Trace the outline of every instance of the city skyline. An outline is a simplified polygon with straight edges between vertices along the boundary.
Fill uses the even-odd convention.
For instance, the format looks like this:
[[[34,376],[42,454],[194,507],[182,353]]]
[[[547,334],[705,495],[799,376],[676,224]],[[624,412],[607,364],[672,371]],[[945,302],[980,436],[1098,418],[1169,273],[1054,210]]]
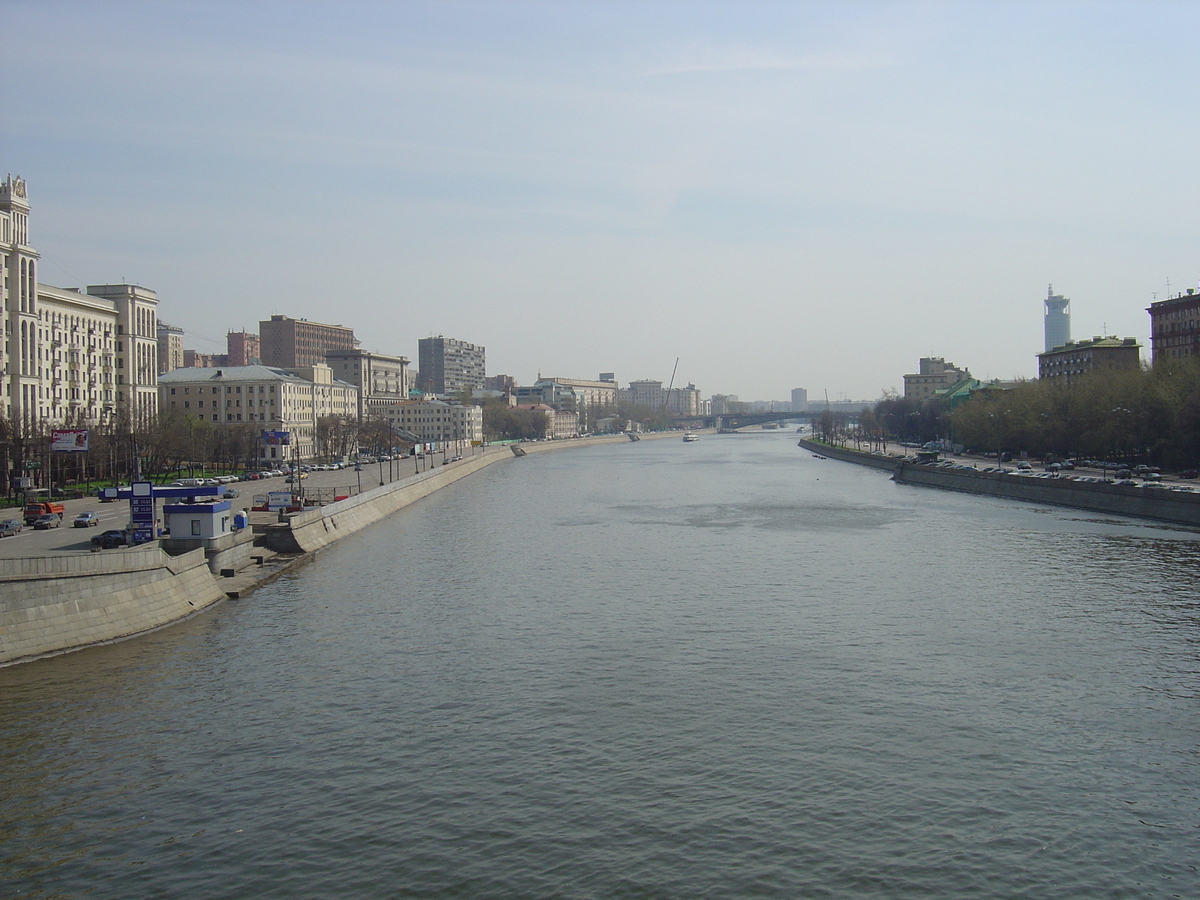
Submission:
[[[1172,73],[1200,19],[1190,4],[638,4],[450,3],[254,4],[227,18],[228,3],[4,3],[0,25],[21,36],[1,62],[6,170],[27,180],[34,212],[30,241],[42,254],[39,281],[61,287],[129,281],[157,291],[163,319],[220,353],[225,336],[278,313],[357,328],[367,350],[415,357],[419,338],[448,334],[488,347],[488,370],[531,383],[537,371],[668,381],[678,356],[677,381],[754,400],[784,400],[794,388],[863,400],[897,388],[920,356],[953,358],[981,378],[1036,377],[1047,284],[1072,300],[1073,334],[1133,336],[1149,347],[1148,305],[1197,283],[1197,164],[1194,158],[1196,84]]]

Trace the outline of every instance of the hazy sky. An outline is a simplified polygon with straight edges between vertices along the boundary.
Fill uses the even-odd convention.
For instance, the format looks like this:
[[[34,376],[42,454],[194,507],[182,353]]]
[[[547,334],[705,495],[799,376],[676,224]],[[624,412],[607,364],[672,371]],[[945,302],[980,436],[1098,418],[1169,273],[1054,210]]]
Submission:
[[[277,313],[352,326],[367,349],[416,357],[418,338],[438,334],[486,345],[488,374],[571,376],[669,379],[678,356],[677,382],[746,399],[784,399],[795,386],[817,397],[875,398],[932,354],[989,377],[1035,376],[1047,284],[1072,299],[1074,338],[1110,333],[1148,341],[1148,303],[1196,284],[1200,273],[1200,3],[1192,2],[503,2],[73,2],[0,0],[0,168],[29,182],[32,244],[42,253],[41,280],[63,287],[128,280],[157,290],[162,320],[185,328],[187,347],[220,353],[225,336]]]

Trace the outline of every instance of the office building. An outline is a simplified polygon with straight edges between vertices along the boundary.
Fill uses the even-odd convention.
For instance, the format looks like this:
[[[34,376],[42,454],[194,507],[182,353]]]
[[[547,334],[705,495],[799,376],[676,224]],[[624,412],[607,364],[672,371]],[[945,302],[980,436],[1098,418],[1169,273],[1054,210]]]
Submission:
[[[1052,284],[1048,289],[1048,294],[1044,304],[1045,309],[1044,320],[1044,335],[1045,351],[1050,351],[1057,347],[1067,344],[1070,340],[1070,322],[1069,299],[1062,296],[1053,294]]]
[[[471,343],[437,336],[419,340],[419,371],[417,387],[425,393],[444,395],[456,394],[464,390],[471,391],[484,388],[485,374],[485,348]]]
[[[326,354],[332,351],[356,349],[359,344],[352,329],[339,325],[329,325],[274,314],[269,320],[259,322],[260,353],[263,366],[291,368],[326,364]]]

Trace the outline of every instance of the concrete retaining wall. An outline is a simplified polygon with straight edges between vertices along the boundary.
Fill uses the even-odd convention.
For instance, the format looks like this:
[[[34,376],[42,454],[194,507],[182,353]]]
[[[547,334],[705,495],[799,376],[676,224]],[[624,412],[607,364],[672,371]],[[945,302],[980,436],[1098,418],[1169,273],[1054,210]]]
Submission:
[[[223,569],[242,569],[254,554],[254,534],[248,530],[201,542],[199,547],[184,539],[167,544],[177,555],[169,555],[156,543],[133,548],[22,559],[0,559],[0,666],[134,636],[183,619],[226,597],[220,578],[213,576]],[[293,513],[282,523],[267,527],[264,537],[268,546],[279,553],[298,554],[313,552],[493,463],[516,459],[506,445],[487,449],[468,458],[333,504]],[[623,435],[538,443],[523,445],[531,453],[602,443],[629,442]]]
[[[203,549],[171,558],[155,544],[143,547],[55,557],[0,560],[0,665],[36,658],[143,633],[187,617],[226,597],[208,568]]]
[[[434,468],[422,473],[322,507],[315,507],[288,515],[285,522],[266,528],[266,547],[278,553],[301,553],[314,552],[399,510],[443,487],[493,464],[517,459],[506,445],[488,448],[458,462]],[[629,443],[624,434],[560,441],[532,442],[521,445],[528,454],[607,443]]]
[[[280,553],[301,553],[314,552],[389,515],[443,487],[494,463],[515,458],[507,447],[496,447],[452,464],[438,467],[395,483],[391,483],[323,507],[315,507],[288,515],[283,523],[268,527],[265,535],[267,548]]]
[[[801,439],[798,445],[805,449],[825,457],[881,469],[893,472],[898,468],[900,461],[892,457],[844,448],[830,447],[814,442]]]
[[[1089,510],[1099,512],[1154,519],[1190,526],[1200,526],[1200,493],[1092,482],[1083,482],[1065,478],[1042,478],[993,472],[989,473],[924,465],[844,448],[832,448],[809,441],[800,441],[802,447],[829,458],[891,471],[896,482]]]
[[[224,570],[237,570],[249,565],[255,553],[255,533],[249,528],[212,538],[161,538],[161,548],[170,555],[175,556],[198,548],[204,551],[210,571],[215,575],[219,575]]]

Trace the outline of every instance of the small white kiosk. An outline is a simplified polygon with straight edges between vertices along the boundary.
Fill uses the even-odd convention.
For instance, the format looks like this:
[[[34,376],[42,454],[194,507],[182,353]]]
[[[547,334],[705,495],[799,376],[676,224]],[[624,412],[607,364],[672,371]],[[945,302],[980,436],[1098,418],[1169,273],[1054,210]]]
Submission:
[[[234,518],[231,508],[231,502],[227,500],[216,500],[212,502],[185,502],[163,505],[164,524],[172,539],[177,540],[215,538],[234,532]]]

